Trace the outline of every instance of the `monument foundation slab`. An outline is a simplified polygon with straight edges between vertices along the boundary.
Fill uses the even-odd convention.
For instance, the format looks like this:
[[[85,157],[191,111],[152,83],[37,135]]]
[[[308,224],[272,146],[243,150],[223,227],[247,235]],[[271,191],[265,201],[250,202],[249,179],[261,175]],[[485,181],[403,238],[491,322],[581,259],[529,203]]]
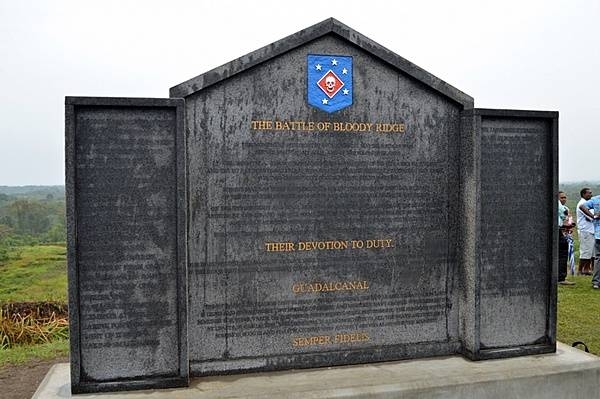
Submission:
[[[483,399],[516,397],[533,399],[574,398],[600,398],[598,387],[600,383],[600,358],[559,343],[556,353],[478,362],[470,361],[460,356],[326,368],[226,376],[215,376],[192,379],[189,388],[163,390],[109,393],[86,395],[85,399],[158,399],[273,398],[372,398],[467,399],[472,398]],[[71,397],[68,364],[58,364],[52,368],[32,399],[63,399]]]

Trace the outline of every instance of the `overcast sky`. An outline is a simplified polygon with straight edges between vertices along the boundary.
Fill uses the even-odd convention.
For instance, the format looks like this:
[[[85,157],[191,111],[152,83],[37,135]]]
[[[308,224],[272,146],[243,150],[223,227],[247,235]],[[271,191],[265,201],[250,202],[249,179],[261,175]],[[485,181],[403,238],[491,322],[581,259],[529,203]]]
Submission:
[[[597,145],[600,128],[595,121],[600,112],[600,0],[532,1],[426,1],[354,0],[332,1],[224,1],[59,1],[32,1],[0,0],[0,185],[64,184],[64,96],[168,97],[170,87],[330,17],[337,19],[473,97],[476,107],[560,111],[560,137],[559,166],[561,181],[600,180],[600,169]]]

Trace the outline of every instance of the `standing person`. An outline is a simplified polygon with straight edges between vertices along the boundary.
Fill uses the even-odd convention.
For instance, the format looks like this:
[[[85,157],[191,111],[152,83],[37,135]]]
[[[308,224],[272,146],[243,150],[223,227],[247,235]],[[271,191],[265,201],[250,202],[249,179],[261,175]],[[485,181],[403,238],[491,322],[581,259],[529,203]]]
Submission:
[[[566,280],[567,274],[568,253],[569,247],[568,235],[572,227],[568,220],[569,210],[566,206],[567,196],[563,191],[559,191],[558,196],[559,200],[558,205],[559,247],[558,283],[562,285],[573,285],[576,283]]]
[[[600,195],[592,197],[587,201],[580,205],[579,207],[585,215],[592,219],[594,224],[595,250],[595,258],[592,281],[592,285],[594,289],[600,289]],[[592,209],[594,213],[591,212]]]
[[[580,246],[579,275],[591,275],[593,269],[594,247],[595,243],[594,234],[594,227],[593,218],[589,218],[580,208],[581,205],[592,198],[592,190],[586,187],[581,189],[580,194],[581,198],[577,206],[576,212],[577,216],[577,224]],[[593,212],[591,208],[589,212]]]

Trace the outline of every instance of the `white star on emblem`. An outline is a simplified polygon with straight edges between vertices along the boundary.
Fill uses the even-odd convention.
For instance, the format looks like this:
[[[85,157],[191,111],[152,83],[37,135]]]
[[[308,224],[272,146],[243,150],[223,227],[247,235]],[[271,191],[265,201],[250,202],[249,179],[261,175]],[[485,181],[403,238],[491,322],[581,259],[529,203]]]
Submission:
[[[343,89],[343,93],[344,95],[348,95],[349,93],[349,89]]]
[[[316,70],[320,70],[318,71],[322,70],[322,66],[319,64],[316,65]]]
[[[335,66],[339,63],[338,62],[336,59],[332,59],[332,65]]]
[[[323,106],[324,105],[327,105],[328,103],[328,101],[325,97],[322,101]]]
[[[343,68],[342,73],[343,74],[347,74],[348,70],[345,68]]]

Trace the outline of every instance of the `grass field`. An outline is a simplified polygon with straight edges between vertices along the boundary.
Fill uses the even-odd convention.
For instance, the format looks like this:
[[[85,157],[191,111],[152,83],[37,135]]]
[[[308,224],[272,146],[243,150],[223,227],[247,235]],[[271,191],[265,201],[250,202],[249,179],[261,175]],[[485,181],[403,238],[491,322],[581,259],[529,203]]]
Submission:
[[[66,302],[67,294],[66,261],[66,250],[63,245],[22,247],[10,251],[11,260],[0,265],[0,303],[30,301],[57,301]],[[589,276],[568,277],[576,282],[576,286],[558,286],[558,316],[557,339],[569,345],[576,341],[585,342],[593,354],[600,355],[600,290],[592,290]],[[47,359],[68,355],[68,340],[61,340],[39,345],[17,347],[10,349],[0,349],[0,366],[26,362],[34,358]]]
[[[574,342],[579,341],[584,342],[588,347],[590,352],[600,356],[600,290],[593,290],[591,287],[591,276],[569,276],[568,280],[576,282],[576,286],[559,286],[558,293],[557,339],[562,342],[570,345]]]
[[[39,360],[53,359],[59,357],[67,356],[69,352],[69,340],[59,340],[52,342],[38,345],[26,346],[20,346],[8,349],[0,349],[0,367],[7,365],[15,365],[25,363],[33,359],[41,359]]]
[[[9,260],[0,264],[0,305],[9,302],[28,302],[57,301],[67,303],[66,252],[65,245],[38,245],[12,248],[9,252]],[[19,346],[8,349],[0,349],[0,367],[7,364],[17,364],[29,361],[34,358],[39,359],[50,359],[68,354],[68,340],[64,339],[39,345]]]
[[[11,302],[36,301],[67,301],[66,254],[66,246],[54,245],[38,245],[13,248],[9,250],[10,260],[0,264],[0,303]]]

